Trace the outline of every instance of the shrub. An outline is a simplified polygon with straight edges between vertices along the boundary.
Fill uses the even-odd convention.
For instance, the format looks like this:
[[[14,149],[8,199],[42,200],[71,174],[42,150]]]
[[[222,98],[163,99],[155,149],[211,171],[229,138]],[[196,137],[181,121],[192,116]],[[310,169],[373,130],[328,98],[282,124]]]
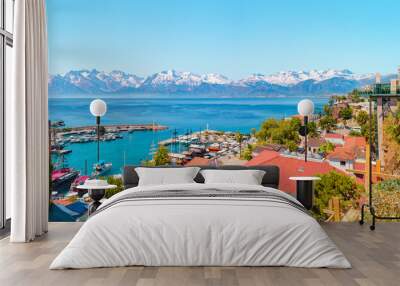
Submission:
[[[107,179],[108,184],[116,185],[117,187],[113,189],[107,189],[105,193],[105,197],[108,199],[109,198],[115,194],[120,192],[124,190],[122,179],[122,178],[119,177],[109,176]]]
[[[324,143],[320,145],[320,146],[318,150],[321,154],[322,153],[326,154],[333,151],[335,147],[336,146],[332,143],[328,141]]]
[[[160,144],[155,155],[154,156],[154,162],[155,166],[157,166],[166,165],[170,163],[170,159],[169,157],[168,150],[165,146],[161,145]]]
[[[376,214],[379,216],[386,216],[394,217],[392,216],[400,217],[400,179],[392,179],[390,180],[386,180],[378,183],[373,186],[373,204],[375,208]]]
[[[351,206],[356,207],[358,206],[358,201],[360,197],[360,193],[363,191],[363,187],[357,184],[354,178],[344,174],[334,171],[332,171],[326,174],[318,175],[322,180],[316,181],[315,190],[314,205],[312,209],[313,215],[317,218],[323,220],[327,219],[327,215],[322,211],[328,208],[329,200],[333,197],[339,197],[341,200],[341,206],[343,210]]]
[[[360,131],[352,130],[349,132],[349,136],[356,137],[361,137],[362,135]]]
[[[252,156],[253,146],[249,144],[248,146],[247,144],[247,146],[243,153],[242,158],[246,160],[251,160],[252,158]]]

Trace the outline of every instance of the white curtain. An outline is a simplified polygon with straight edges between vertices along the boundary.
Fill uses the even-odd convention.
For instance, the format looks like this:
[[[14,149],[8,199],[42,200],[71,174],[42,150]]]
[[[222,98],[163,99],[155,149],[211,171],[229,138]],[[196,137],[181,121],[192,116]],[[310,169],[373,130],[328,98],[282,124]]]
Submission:
[[[10,98],[6,98],[8,109],[6,115],[6,162],[8,169],[6,180],[6,185],[11,189],[11,231],[10,242],[27,242],[47,232],[48,227],[49,175],[48,116],[48,91],[47,34],[45,4],[45,0],[16,0],[15,4],[14,35],[14,49],[13,91]]]

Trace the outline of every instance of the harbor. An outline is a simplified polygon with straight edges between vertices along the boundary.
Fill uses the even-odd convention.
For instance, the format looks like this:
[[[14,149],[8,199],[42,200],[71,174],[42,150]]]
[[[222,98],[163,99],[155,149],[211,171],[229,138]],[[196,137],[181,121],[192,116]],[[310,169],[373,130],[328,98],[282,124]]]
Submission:
[[[238,132],[211,130],[206,129],[206,130],[192,133],[188,132],[182,135],[178,135],[174,134],[174,136],[165,140],[159,142],[159,145],[166,146],[169,150],[169,156],[172,164],[185,165],[195,158],[202,158],[209,161],[211,163],[218,164],[218,161],[223,161],[227,158],[231,158],[240,157],[247,145],[254,143],[255,138],[247,134],[242,134]]]
[[[128,138],[130,143],[134,132],[150,133],[151,134],[168,129],[168,127],[154,123],[150,124],[115,124],[95,126],[65,127],[65,122],[61,120],[49,122],[50,128],[49,140],[51,145],[52,171],[51,177],[52,183],[52,199],[66,199],[77,194],[76,186],[84,182],[88,178],[101,176],[116,175],[111,173],[114,159],[108,160],[93,159],[94,144],[99,148],[101,144],[105,144]],[[84,164],[84,168],[78,168],[75,160],[79,160]],[[83,146],[88,146],[91,152],[81,151],[87,149]],[[78,195],[82,197],[83,193]],[[72,165],[70,160],[73,160]]]
[[[56,154],[63,155],[71,153],[72,151],[64,148],[67,144],[86,143],[97,141],[97,133],[96,126],[65,127],[65,123],[61,120],[59,120],[50,124],[51,128],[51,153]],[[153,124],[113,124],[100,126],[100,141],[111,141],[121,139],[123,138],[123,133],[130,133],[138,131],[155,131],[168,130],[167,126],[151,123]]]
[[[297,99],[290,99],[293,103],[282,107],[277,99],[266,99],[250,98],[240,99],[241,105],[231,99],[201,99],[191,100],[184,98],[177,98],[173,100],[151,99],[133,99],[108,99],[109,111],[100,124],[94,126],[95,120],[87,111],[89,100],[52,99],[48,102],[53,116],[50,126],[49,140],[51,144],[52,173],[51,212],[50,219],[54,221],[68,221],[85,220],[90,199],[86,191],[81,191],[76,187],[82,184],[89,178],[97,177],[106,178],[115,182],[120,181],[123,165],[135,165],[156,164],[155,159],[163,148],[163,164],[188,165],[239,165],[246,162],[245,157],[249,145],[253,145],[255,138],[251,128],[258,126],[266,116],[283,117],[296,112]],[[65,106],[74,107],[66,113]],[[221,104],[223,104],[226,112],[221,112]],[[207,104],[207,113],[205,111],[203,102]],[[321,99],[319,105],[327,100]],[[139,121],[152,123],[143,124]],[[230,121],[226,120],[229,115]]]

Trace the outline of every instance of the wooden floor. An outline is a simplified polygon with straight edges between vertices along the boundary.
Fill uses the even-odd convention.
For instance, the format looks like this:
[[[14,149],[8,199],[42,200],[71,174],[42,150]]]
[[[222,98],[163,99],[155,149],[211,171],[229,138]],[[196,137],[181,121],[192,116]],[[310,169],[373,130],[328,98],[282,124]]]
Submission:
[[[104,285],[138,285],[142,286],[159,285],[175,286],[184,285],[224,285],[228,286],[243,285],[351,285],[400,285],[400,223],[379,223],[375,232],[371,232],[367,225],[361,226],[357,224],[328,224],[323,226],[330,236],[344,253],[352,264],[353,268],[348,270],[330,269],[309,269],[278,267],[138,267],[110,268],[79,270],[48,270],[48,266],[81,226],[79,223],[51,223],[49,232],[46,236],[28,244],[10,244],[7,238],[0,241],[0,286],[34,285],[71,286]]]

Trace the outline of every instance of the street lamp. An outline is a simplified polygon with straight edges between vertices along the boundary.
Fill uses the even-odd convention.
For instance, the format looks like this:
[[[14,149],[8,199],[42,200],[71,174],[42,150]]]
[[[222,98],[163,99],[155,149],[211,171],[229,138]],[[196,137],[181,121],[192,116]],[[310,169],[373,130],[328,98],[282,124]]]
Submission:
[[[96,117],[97,133],[97,160],[99,163],[100,159],[100,117],[104,116],[107,110],[107,106],[105,102],[100,99],[96,99],[91,102],[90,107],[90,111],[92,115]]]
[[[304,126],[301,126],[300,130],[300,134],[305,137],[305,162],[307,162],[307,154],[308,150],[307,141],[307,135],[308,131],[307,130],[308,120],[308,116],[312,115],[314,111],[314,104],[311,100],[307,99],[303,99],[305,100],[301,100],[298,104],[298,113],[304,117]]]

